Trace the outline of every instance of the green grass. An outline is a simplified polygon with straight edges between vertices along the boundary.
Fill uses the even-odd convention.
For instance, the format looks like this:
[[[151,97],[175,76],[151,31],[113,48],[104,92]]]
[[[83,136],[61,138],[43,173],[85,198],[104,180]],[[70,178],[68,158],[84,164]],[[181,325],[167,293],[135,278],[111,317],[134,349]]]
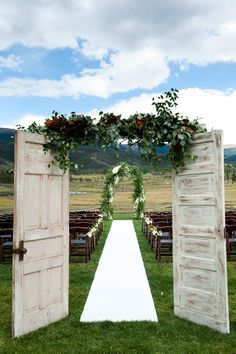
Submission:
[[[23,354],[33,353],[54,354],[66,353],[70,354],[91,353],[105,354],[112,353],[138,353],[142,354],[163,353],[185,354],[190,353],[215,353],[236,353],[236,262],[228,263],[229,293],[231,332],[228,336],[205,327],[196,325],[188,321],[182,320],[173,315],[172,263],[157,263],[155,258],[140,230],[142,223],[138,220],[133,220],[136,230],[144,262],[159,320],[159,323],[145,322],[130,322],[113,323],[108,321],[99,323],[80,323],[79,319],[87,297],[110,226],[110,222],[106,221],[103,235],[96,250],[92,255],[92,260],[87,264],[70,264],[70,313],[68,317],[56,323],[17,339],[11,340],[11,271],[8,265],[0,266],[0,307],[1,311],[0,322],[0,354],[16,353]],[[115,215],[114,219],[128,219],[132,215]]]

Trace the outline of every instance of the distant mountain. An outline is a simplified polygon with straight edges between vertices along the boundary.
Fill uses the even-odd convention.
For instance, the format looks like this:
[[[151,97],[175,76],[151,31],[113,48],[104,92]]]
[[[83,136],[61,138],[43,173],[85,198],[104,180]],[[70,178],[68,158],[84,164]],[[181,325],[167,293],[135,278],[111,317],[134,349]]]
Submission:
[[[79,173],[88,173],[97,172],[106,173],[108,169],[122,161],[125,162],[139,166],[144,172],[149,171],[153,169],[153,163],[143,160],[140,155],[139,151],[136,149],[129,150],[126,146],[121,146],[118,152],[113,149],[104,150],[98,147],[90,146],[80,146],[78,150],[77,150],[71,154],[71,160],[79,164]]]
[[[90,146],[80,146],[80,148],[71,154],[71,157],[74,162],[78,163],[79,167],[79,173],[106,172],[110,167],[115,165],[122,161],[134,164],[140,167],[145,172],[153,169],[153,163],[143,160],[141,157],[138,149],[128,149],[126,145],[122,145],[120,148],[118,153],[112,149],[105,151],[98,147]],[[14,158],[14,149],[13,140],[14,130],[10,129],[0,128],[0,170],[4,169],[12,165]],[[236,163],[236,146],[232,146],[224,149],[225,163]],[[168,145],[162,148],[158,148],[158,152],[164,156],[168,150]]]
[[[228,164],[236,163],[236,146],[232,146],[232,147],[225,148],[224,151],[224,157],[225,163],[230,163]]]
[[[140,167],[144,171],[149,171],[154,168],[152,162],[145,161],[142,159],[138,150],[139,149],[128,149],[126,145],[122,145],[118,152],[113,149],[109,149],[105,151],[98,147],[90,146],[80,146],[75,152],[71,153],[71,159],[79,165],[79,173],[106,172],[110,167],[115,165],[122,161],[134,164]],[[14,157],[14,146],[12,138],[14,134],[14,130],[10,129],[0,128],[0,170],[6,169],[13,163]],[[165,155],[167,147],[162,148],[160,152]]]
[[[10,129],[0,128],[0,165],[1,167],[4,166],[6,167],[13,163],[14,157],[14,147],[13,140],[12,138],[14,134],[14,130],[12,129]]]

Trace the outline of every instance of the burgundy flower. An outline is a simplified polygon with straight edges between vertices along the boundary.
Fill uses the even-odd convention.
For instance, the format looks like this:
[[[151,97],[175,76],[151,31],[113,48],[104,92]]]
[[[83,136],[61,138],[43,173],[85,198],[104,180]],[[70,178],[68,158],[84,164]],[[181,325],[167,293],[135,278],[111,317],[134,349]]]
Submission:
[[[135,123],[137,127],[141,127],[145,124],[145,120],[143,119],[136,119],[136,122]]]

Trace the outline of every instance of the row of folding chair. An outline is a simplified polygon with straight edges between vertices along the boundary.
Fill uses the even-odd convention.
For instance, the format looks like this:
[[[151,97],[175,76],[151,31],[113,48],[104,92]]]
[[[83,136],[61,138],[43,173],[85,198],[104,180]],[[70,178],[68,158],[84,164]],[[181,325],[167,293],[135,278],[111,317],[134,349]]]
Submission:
[[[13,234],[13,214],[1,214],[0,217],[0,263],[11,261],[12,257]]]
[[[225,222],[226,240],[226,244],[227,260],[229,261],[236,260],[236,250],[236,211],[227,211],[225,217]],[[233,259],[232,257],[233,255]]]
[[[150,212],[143,215],[142,224],[142,229],[152,249],[154,249],[156,254],[156,258],[160,261],[162,256],[168,256],[172,255],[172,221],[171,214],[167,213],[162,213]],[[225,224],[226,248],[227,260],[230,261],[236,260],[236,211],[226,212],[225,217]]]
[[[81,260],[86,262],[90,259],[91,255],[95,248],[100,236],[103,229],[103,222],[101,214],[97,212],[85,212],[80,211],[80,212],[70,212],[69,225],[70,236],[69,238],[70,242],[69,244],[70,260],[81,261]],[[11,224],[6,224],[6,220],[7,218],[2,215],[0,219],[0,264],[12,260],[13,232],[13,218]]]
[[[161,262],[161,257],[166,256],[172,256],[172,214],[170,213],[147,212],[143,214],[142,223],[142,230],[152,250],[154,250],[156,259]]]
[[[13,214],[4,214],[0,215],[0,229],[6,228],[10,229],[8,228],[13,228]]]
[[[97,244],[103,229],[103,222],[102,215],[98,212],[79,211],[81,212],[70,212],[70,228],[69,226],[70,233],[70,262],[87,262],[90,260],[92,252],[95,250]]]
[[[0,263],[7,262],[11,262],[12,256],[13,237],[13,228],[0,228]]]

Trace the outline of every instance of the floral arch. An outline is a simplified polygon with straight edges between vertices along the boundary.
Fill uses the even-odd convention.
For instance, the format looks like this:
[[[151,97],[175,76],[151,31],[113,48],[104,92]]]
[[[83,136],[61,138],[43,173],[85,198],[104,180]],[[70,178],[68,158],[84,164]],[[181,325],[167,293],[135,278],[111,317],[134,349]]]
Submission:
[[[115,188],[120,180],[125,176],[132,180],[134,184],[134,190],[133,195],[134,209],[135,217],[139,217],[144,209],[144,205],[145,199],[143,184],[143,176],[141,170],[137,166],[133,166],[126,163],[122,163],[115,167],[107,174],[103,191],[101,203],[101,212],[103,213],[104,217],[108,219],[112,219],[113,208],[112,207],[113,197]]]

